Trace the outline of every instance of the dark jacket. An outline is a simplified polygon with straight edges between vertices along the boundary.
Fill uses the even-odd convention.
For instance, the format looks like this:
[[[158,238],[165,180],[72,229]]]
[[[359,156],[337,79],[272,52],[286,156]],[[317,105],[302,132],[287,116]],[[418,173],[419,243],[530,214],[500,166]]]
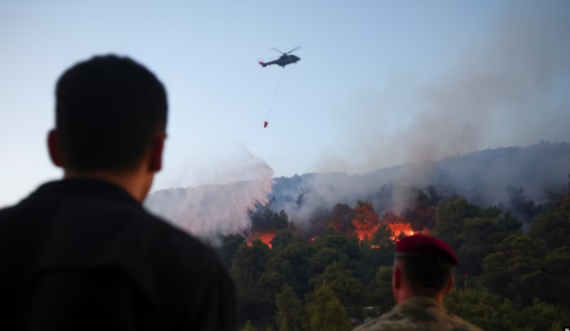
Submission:
[[[47,183],[15,206],[0,210],[0,330],[122,330],[235,330],[234,288],[226,270],[214,251],[191,236],[149,213],[123,189],[108,182],[93,180],[75,179]]]

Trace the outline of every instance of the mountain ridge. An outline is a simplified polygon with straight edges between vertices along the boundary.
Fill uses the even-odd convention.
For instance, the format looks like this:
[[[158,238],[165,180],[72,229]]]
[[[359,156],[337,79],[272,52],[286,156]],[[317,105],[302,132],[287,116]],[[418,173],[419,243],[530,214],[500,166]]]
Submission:
[[[540,143],[524,147],[514,146],[480,150],[468,154],[451,156],[438,161],[409,163],[375,170],[371,172],[351,175],[343,172],[309,173],[287,177],[273,177],[270,183],[252,180],[185,188],[168,189],[152,192],[145,201],[145,205],[152,211],[177,223],[193,224],[198,217],[201,224],[207,224],[210,232],[227,226],[235,230],[248,228],[247,211],[266,204],[276,211],[284,209],[295,222],[304,222],[317,212],[330,208],[339,202],[354,205],[359,199],[373,202],[378,213],[403,210],[410,199],[408,192],[410,188],[424,188],[431,184],[444,197],[463,196],[479,206],[508,205],[514,194],[518,194],[519,198],[532,200],[536,204],[546,203],[549,198],[547,192],[560,192],[564,190],[570,174],[570,143],[564,142],[553,143],[542,141]],[[387,191],[390,195],[389,199],[385,197]]]

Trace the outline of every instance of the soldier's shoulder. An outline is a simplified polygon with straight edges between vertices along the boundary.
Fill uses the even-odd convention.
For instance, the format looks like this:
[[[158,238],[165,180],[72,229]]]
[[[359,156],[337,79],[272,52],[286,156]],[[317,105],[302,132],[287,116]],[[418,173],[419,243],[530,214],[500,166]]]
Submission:
[[[408,331],[416,330],[420,329],[427,330],[456,331],[484,331],[479,328],[464,320],[452,314],[442,316],[441,312],[430,311],[429,309],[421,311],[420,310],[414,311],[412,308],[412,311],[393,311],[378,318],[369,321],[357,327],[352,331],[385,331],[389,330]]]
[[[449,322],[449,324],[453,325],[453,330],[456,331],[483,331],[483,330],[474,325],[467,321],[449,312],[447,312],[447,318]]]
[[[448,311],[438,304],[429,300],[420,298],[396,306],[388,313],[367,322],[357,327],[352,331],[381,331],[388,330],[409,331],[414,330],[463,331],[482,331],[482,330],[461,318]]]
[[[433,330],[466,331],[483,331],[472,324],[449,311],[439,304],[435,303],[431,303],[424,300],[421,305],[403,305],[401,308],[402,313],[413,322],[427,330]]]
[[[369,321],[355,328],[353,331],[373,331],[396,330],[402,331],[415,330],[417,326],[413,323],[405,316],[399,311],[392,310],[394,311],[389,312],[375,319]]]

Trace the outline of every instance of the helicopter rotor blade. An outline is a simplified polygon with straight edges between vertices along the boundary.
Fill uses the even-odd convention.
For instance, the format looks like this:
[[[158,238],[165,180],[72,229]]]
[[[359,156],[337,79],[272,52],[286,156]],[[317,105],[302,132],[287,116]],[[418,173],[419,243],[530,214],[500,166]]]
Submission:
[[[274,47],[272,47],[271,50],[273,50],[279,53],[284,54],[286,54],[276,48]]]
[[[290,51],[285,54],[288,54],[300,49],[301,48],[303,47],[300,46],[298,46],[296,47]]]

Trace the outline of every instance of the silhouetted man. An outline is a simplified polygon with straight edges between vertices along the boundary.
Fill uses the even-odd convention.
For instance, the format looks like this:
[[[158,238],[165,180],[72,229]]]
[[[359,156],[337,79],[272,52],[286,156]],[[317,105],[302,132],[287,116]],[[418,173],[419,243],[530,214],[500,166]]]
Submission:
[[[214,251],[190,236],[147,212],[141,205],[151,186],[155,173],[161,170],[167,118],[167,97],[163,85],[148,69],[127,58],[103,55],[78,64],[63,74],[56,86],[56,128],[48,134],[49,154],[53,163],[64,170],[64,179],[45,184],[15,206],[0,211],[0,330],[163,330],[235,330],[234,288],[226,271]]]
[[[356,328],[355,331],[397,330],[402,331],[420,330],[431,331],[482,331],[468,322],[447,311],[443,306],[443,299],[453,286],[452,266],[457,265],[457,258],[452,249],[443,241],[434,237],[418,234],[401,239],[397,244],[393,273],[392,287],[395,300],[398,304],[389,312]]]

